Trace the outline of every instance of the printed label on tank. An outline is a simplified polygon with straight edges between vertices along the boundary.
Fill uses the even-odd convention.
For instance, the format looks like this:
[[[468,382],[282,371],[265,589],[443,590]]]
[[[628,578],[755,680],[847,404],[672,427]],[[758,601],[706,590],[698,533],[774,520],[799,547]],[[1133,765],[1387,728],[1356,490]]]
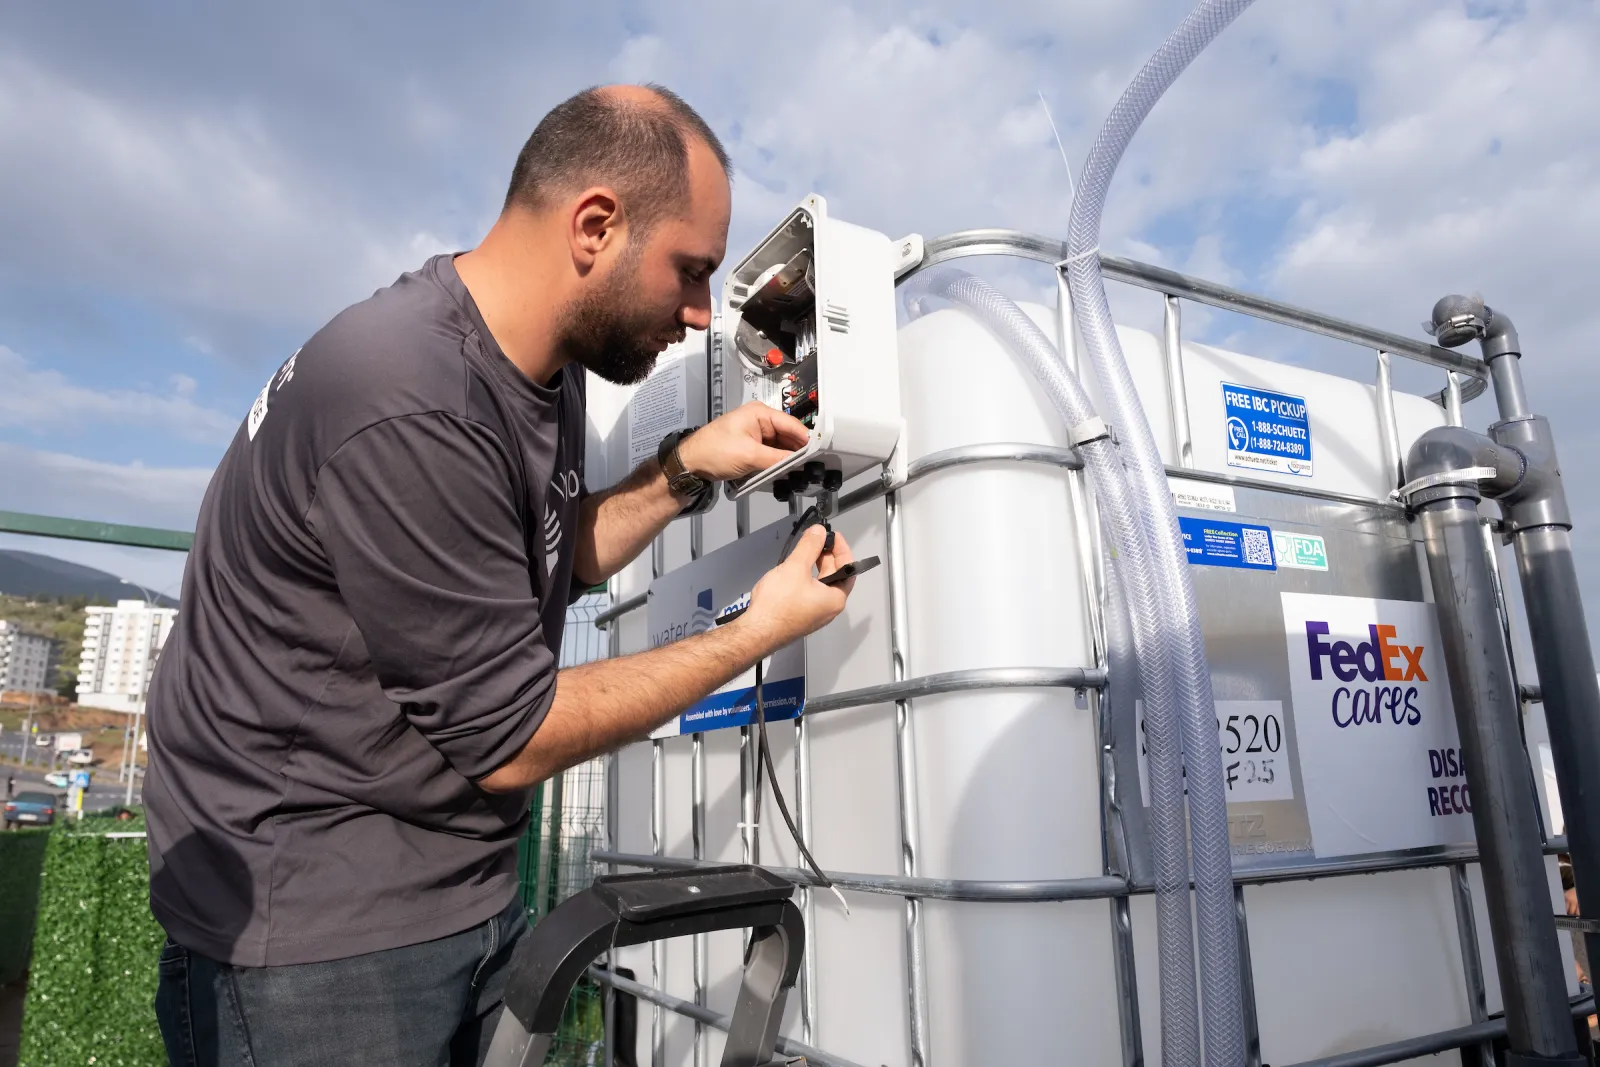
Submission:
[[[792,519],[785,518],[657,578],[650,585],[647,612],[652,649],[710,630],[718,617],[747,604],[751,588],[777,561],[792,528]],[[655,739],[755,723],[755,673],[752,667],[651,734]],[[776,651],[763,664],[762,706],[768,722],[797,718],[805,702],[805,652],[803,639]]]
[[[1308,477],[1313,475],[1311,435],[1304,398],[1251,387],[1222,383],[1228,465]]]
[[[1323,537],[1280,530],[1274,530],[1272,534],[1273,546],[1277,565],[1281,568],[1325,571],[1329,570],[1325,539]]]
[[[689,427],[687,360],[681,357],[659,367],[635,392],[627,406],[628,440],[628,470],[632,470],[645,460],[654,457],[662,438],[668,433]]]
[[[1295,732],[1303,791],[1314,852],[1320,858],[1473,842],[1472,797],[1464,770],[1434,607],[1425,603],[1283,592],[1282,601]]]
[[[1287,738],[1282,703],[1278,701],[1237,701],[1219,700],[1215,702],[1218,726],[1218,739],[1228,804],[1294,799]],[[1144,701],[1135,701],[1139,733],[1139,768],[1141,789],[1145,805],[1151,801],[1146,745]]]
[[[1175,506],[1180,508],[1231,513],[1237,511],[1233,487],[1226,485],[1217,485],[1183,479],[1169,478],[1169,486]]]
[[[1189,564],[1263,570],[1276,570],[1271,528],[1208,518],[1178,516]]]

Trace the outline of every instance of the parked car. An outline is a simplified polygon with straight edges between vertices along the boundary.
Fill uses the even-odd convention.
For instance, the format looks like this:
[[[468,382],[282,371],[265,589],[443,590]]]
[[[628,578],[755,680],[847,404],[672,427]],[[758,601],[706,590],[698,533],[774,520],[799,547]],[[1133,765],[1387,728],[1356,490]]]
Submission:
[[[52,825],[57,809],[57,798],[47,793],[39,792],[23,792],[18,794],[4,805],[3,817],[7,830],[23,824],[36,825]]]
[[[46,783],[56,788],[63,789],[68,789],[71,785],[71,778],[67,773],[60,771],[53,771],[48,773],[44,776]]]
[[[55,739],[53,734],[39,734],[35,736],[34,745],[37,747],[49,748],[54,746]]]
[[[94,757],[93,750],[88,748],[80,748],[66,754],[64,758],[66,762],[76,765],[87,765],[92,764]]]

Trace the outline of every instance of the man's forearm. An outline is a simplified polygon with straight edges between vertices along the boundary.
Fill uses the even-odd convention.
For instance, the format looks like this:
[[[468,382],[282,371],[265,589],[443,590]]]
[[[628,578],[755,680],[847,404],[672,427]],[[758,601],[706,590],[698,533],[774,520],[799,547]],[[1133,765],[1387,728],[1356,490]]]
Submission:
[[[575,578],[587,585],[595,585],[605,581],[638,555],[685,506],[685,501],[672,493],[659,464],[653,459],[644,462],[616,487],[587,497],[580,512],[574,567]]]
[[[490,792],[508,792],[525,788],[556,773],[642,737],[750,667],[770,651],[768,636],[743,620],[653,650],[563,670],[558,675],[554,701],[531,741],[517,757],[478,782]]]

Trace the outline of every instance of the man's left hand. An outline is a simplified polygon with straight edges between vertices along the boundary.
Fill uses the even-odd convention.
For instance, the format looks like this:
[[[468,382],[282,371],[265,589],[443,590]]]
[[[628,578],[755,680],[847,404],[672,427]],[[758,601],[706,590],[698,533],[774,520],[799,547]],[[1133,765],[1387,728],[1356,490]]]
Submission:
[[[686,470],[707,480],[725,481],[766,470],[806,444],[809,438],[809,431],[800,421],[757,401],[751,401],[719,417],[681,441],[679,455]]]

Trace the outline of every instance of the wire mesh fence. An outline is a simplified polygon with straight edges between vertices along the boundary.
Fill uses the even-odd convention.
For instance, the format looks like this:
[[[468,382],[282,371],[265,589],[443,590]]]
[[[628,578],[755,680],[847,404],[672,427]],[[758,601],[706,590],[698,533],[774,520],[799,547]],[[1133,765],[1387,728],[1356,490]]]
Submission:
[[[530,820],[519,846],[519,873],[523,901],[534,924],[567,898],[589,886],[598,871],[590,856],[602,844],[605,831],[605,761],[596,759],[569,769],[535,788]],[[557,1037],[545,1062],[552,1067],[587,1067],[601,1063],[604,1028],[600,987],[586,979],[580,981],[569,997]],[[559,664],[564,669],[606,657],[605,633],[593,621],[610,603],[605,593],[584,595],[568,609]]]

